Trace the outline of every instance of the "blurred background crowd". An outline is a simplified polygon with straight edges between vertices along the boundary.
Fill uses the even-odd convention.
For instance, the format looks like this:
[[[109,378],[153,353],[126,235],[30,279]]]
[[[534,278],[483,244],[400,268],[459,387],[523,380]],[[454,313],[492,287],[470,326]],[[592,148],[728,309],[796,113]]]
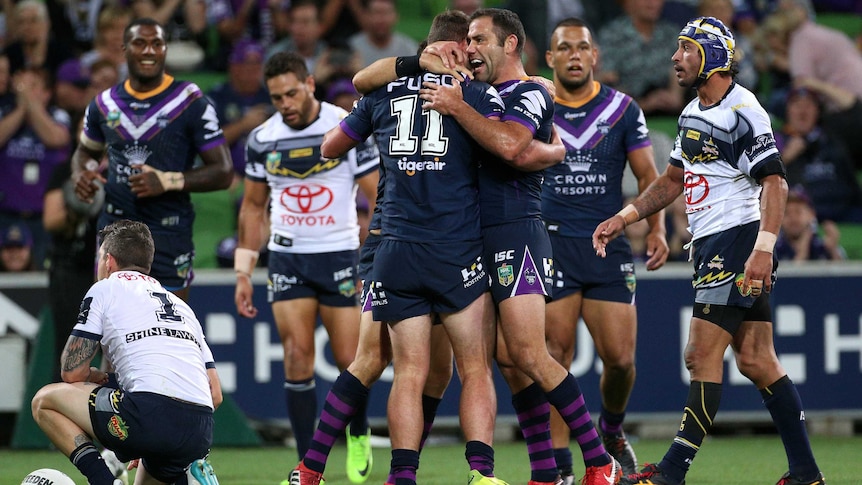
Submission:
[[[292,50],[304,57],[316,81],[316,96],[349,110],[358,96],[349,80],[356,71],[380,58],[415,54],[433,15],[448,7],[470,13],[481,7],[506,7],[519,14],[528,32],[525,64],[530,74],[551,76],[544,60],[549,31],[560,19],[575,15],[590,22],[600,50],[598,80],[634,97],[645,113],[661,171],[672,146],[677,115],[694,94],[677,86],[670,58],[676,48],[678,31],[686,20],[701,15],[717,17],[733,28],[737,41],[738,82],[755,92],[771,114],[792,190],[777,252],[785,260],[862,259],[862,0],[204,0],[0,0],[0,174],[0,271],[42,270],[75,257],[91,262],[92,214],[75,212],[69,182],[69,162],[86,105],[99,92],[125,80],[127,73],[122,45],[124,27],[135,17],[152,17],[166,27],[168,42],[167,72],[195,82],[212,98],[231,149],[236,176],[232,188],[222,193],[194,194],[199,220],[195,222],[196,268],[232,266],[236,221],[235,212],[242,188],[245,136],[274,113],[263,80],[262,65],[275,51]],[[686,259],[682,246],[688,239],[682,203],[668,212],[668,239],[677,259]],[[640,246],[639,224],[630,228],[634,250]],[[367,203],[359,202],[360,220],[367,219]]]

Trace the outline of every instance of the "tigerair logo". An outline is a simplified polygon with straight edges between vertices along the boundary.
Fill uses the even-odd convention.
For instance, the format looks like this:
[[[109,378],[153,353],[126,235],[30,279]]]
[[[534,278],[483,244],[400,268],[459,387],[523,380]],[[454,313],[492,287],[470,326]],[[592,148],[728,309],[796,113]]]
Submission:
[[[398,169],[402,171],[407,175],[411,177],[415,175],[417,172],[430,171],[443,171],[446,165],[446,162],[440,161],[437,157],[432,161],[420,161],[398,160]]]
[[[116,437],[120,440],[123,441],[128,438],[128,428],[126,424],[120,416],[112,415],[107,425],[108,430],[110,434]]]
[[[692,284],[694,289],[713,288],[721,286],[732,280],[737,275],[733,272],[726,271],[712,272],[712,271],[704,275],[698,277]]]
[[[309,169],[303,172],[296,171],[281,165],[282,157],[281,152],[271,152],[267,155],[266,164],[266,169],[267,173],[278,176],[284,176],[299,179],[303,179],[316,174],[332,170],[341,164],[341,159],[327,159],[317,163]]]

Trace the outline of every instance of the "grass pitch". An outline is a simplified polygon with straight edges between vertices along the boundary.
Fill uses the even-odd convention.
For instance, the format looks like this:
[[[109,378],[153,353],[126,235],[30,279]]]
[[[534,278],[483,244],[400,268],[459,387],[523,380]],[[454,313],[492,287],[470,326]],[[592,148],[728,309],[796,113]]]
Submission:
[[[787,470],[783,448],[777,436],[710,437],[700,451],[687,477],[688,485],[772,485]],[[222,485],[277,485],[286,478],[296,462],[296,449],[281,447],[217,448],[212,451],[211,460]],[[817,436],[812,438],[812,448],[829,485],[862,485],[862,437],[831,437]],[[79,485],[85,485],[86,481],[64,456],[55,451],[35,451],[1,450],[0,455],[0,485],[18,485],[26,474],[38,468],[54,468],[65,472]],[[423,452],[418,482],[423,485],[457,485],[466,483],[467,468],[463,455],[463,444],[430,446]],[[496,445],[496,475],[513,485],[524,485],[529,479],[529,467],[524,442],[515,442]],[[345,447],[338,444],[331,455],[326,476],[328,485],[349,484],[344,471]],[[640,462],[661,460],[670,440],[642,440],[633,443]],[[368,484],[381,485],[387,476],[390,450],[377,447],[374,451],[375,463]],[[584,467],[577,465],[579,453],[575,447],[576,473],[580,476]]]

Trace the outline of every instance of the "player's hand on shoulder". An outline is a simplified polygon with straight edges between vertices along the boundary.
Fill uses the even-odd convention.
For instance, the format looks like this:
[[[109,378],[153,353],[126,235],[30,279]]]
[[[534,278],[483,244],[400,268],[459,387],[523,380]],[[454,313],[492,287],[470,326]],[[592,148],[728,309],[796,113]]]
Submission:
[[[544,87],[552,98],[556,97],[555,96],[555,86],[552,80],[545,78],[541,76],[529,76],[530,81],[537,83]]]
[[[420,55],[420,66],[423,70],[440,74],[450,74],[459,81],[463,81],[470,77],[469,71],[466,67],[468,62],[467,55],[462,49],[459,43],[451,41],[439,41],[428,45]]]
[[[458,107],[463,101],[462,95],[463,95],[460,83],[455,83],[452,85],[444,85],[428,82],[423,82],[423,87],[420,91],[420,98],[426,102],[422,106],[423,109],[432,109],[437,111],[444,115],[453,115]]]

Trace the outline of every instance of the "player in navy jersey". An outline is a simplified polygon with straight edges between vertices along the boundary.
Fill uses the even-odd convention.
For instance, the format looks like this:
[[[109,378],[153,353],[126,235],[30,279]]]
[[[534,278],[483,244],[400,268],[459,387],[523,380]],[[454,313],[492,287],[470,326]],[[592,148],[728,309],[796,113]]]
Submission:
[[[258,313],[252,302],[251,274],[256,264],[263,233],[269,232],[268,296],[284,351],[285,397],[287,411],[297,443],[297,453],[302,459],[311,444],[317,408],[314,373],[315,350],[314,335],[318,315],[327,331],[336,364],[343,371],[352,361],[356,352],[359,330],[358,280],[357,271],[359,236],[355,199],[359,187],[367,199],[374,201],[377,189],[379,160],[376,147],[364,145],[333,159],[322,158],[320,147],[324,134],[337,125],[346,114],[343,109],[314,98],[315,84],[302,57],[293,52],[280,52],[271,57],[264,66],[264,76],[271,101],[277,112],[248,135],[245,189],[238,221],[239,239],[235,256],[236,284],[235,301],[240,315],[251,319]],[[350,436],[364,442],[363,449],[370,454],[369,432],[365,413],[355,416]],[[269,231],[262,231],[261,226],[268,219]]]
[[[148,225],[156,242],[156,254],[151,274],[167,288],[186,300],[193,275],[194,251],[192,237],[194,211],[189,193],[226,189],[232,181],[230,157],[215,110],[195,84],[177,80],[165,73],[166,42],[164,29],[152,19],[140,18],[131,22],[124,31],[124,48],[129,70],[129,80],[100,93],[90,102],[85,115],[85,126],[72,161],[77,196],[84,200],[91,200],[99,184],[104,184],[105,208],[99,218],[99,229],[118,219],[140,220]],[[109,162],[107,177],[97,172],[98,162],[106,151]],[[193,169],[197,154],[204,164]]]
[[[800,396],[775,354],[769,294],[773,286],[777,264],[773,253],[788,194],[784,166],[775,143],[769,116],[751,92],[735,82],[734,36],[720,20],[704,16],[688,22],[679,34],[678,48],[671,58],[679,85],[695,89],[698,97],[690,102],[679,117],[677,138],[666,171],[630,204],[595,228],[592,238],[595,252],[605,258],[610,240],[621,233],[626,225],[651,215],[683,194],[692,235],[695,300],[684,359],[690,374],[690,389],[676,437],[660,463],[647,465],[641,473],[627,477],[624,483],[680,485],[712,425],[720,403],[725,351],[731,346],[740,372],[757,386],[778,430],[787,455],[789,471],[778,480],[778,485],[826,485],[809,445]]]
[[[550,284],[554,269],[550,240],[541,218],[542,169],[561,160],[562,155],[550,161],[539,158],[526,163],[517,157],[534,139],[547,142],[551,138],[554,106],[550,96],[542,85],[528,81],[521,59],[525,35],[520,20],[510,10],[484,9],[473,13],[469,36],[468,55],[475,79],[493,84],[503,97],[506,107],[501,123],[481,122],[470,109],[463,109],[455,90],[430,85],[422,92],[428,107],[453,115],[481,145],[494,155],[484,160],[480,169],[480,203],[485,259],[491,268],[492,294],[497,307],[498,321],[497,361],[513,395],[512,400],[527,446],[531,467],[531,484],[557,484],[558,477],[549,430],[550,404],[559,410],[581,447],[586,470],[582,483],[589,485],[616,483],[622,474],[619,465],[606,451],[591,420],[576,379],[549,354],[545,341],[545,299],[550,296]]]
[[[568,368],[574,356],[575,334],[579,318],[583,317],[603,364],[600,386],[602,405],[598,428],[606,448],[620,463],[625,474],[637,472],[636,457],[622,430],[623,419],[635,377],[636,310],[635,305],[635,273],[631,248],[624,236],[611,242],[608,259],[599,258],[592,248],[591,236],[596,225],[623,208],[622,179],[627,162],[636,177],[641,192],[658,176],[643,112],[632,98],[594,80],[594,68],[599,56],[589,28],[581,19],[569,18],[558,23],[552,33],[547,60],[554,72],[555,96],[555,126],[567,149],[565,161],[545,170],[542,197],[542,214],[549,232],[554,254],[553,299],[546,307],[548,349],[559,362]],[[648,270],[657,269],[665,263],[668,254],[663,213],[659,211],[648,218],[650,232],[646,237]],[[557,464],[565,480],[572,484],[572,457],[569,447],[570,430],[554,412],[551,426]]]
[[[206,458],[213,440],[213,413],[223,399],[212,353],[206,342],[200,323],[189,306],[148,274],[154,256],[154,243],[149,228],[142,222],[121,220],[104,227],[100,234],[102,242],[98,252],[98,282],[91,287],[82,301],[76,324],[67,340],[61,359],[62,382],[45,385],[33,398],[32,407],[34,419],[61,453],[67,456],[92,485],[121,485],[101,458],[93,440],[114,451],[121,461],[140,460],[136,480],[139,484],[193,483],[217,485],[217,480]],[[119,386],[108,386],[108,374],[90,365],[99,350],[113,364]]]
[[[481,245],[474,142],[452,118],[424,110],[418,93],[424,81],[451,84],[458,82],[450,75],[423,73],[399,78],[363,97],[337,130],[330,131],[323,144],[324,156],[336,156],[373,133],[381,152],[384,191],[381,203],[381,240],[374,258],[371,286],[374,319],[388,323],[396,374],[389,399],[389,424],[393,449],[390,475],[395,485],[415,485],[423,427],[422,390],[429,371],[430,354],[431,312],[440,314],[452,344],[462,383],[461,421],[466,439],[471,484],[503,483],[494,477],[492,441],[496,402],[491,375],[493,329],[484,318],[490,303]],[[484,116],[499,116],[502,105],[494,90],[481,82],[464,86],[464,98]]]

